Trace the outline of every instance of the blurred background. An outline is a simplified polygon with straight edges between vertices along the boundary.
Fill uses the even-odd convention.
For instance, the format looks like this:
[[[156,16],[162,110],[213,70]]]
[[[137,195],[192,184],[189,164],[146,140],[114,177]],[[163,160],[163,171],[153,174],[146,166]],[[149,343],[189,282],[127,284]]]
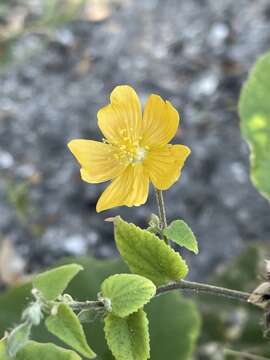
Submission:
[[[129,84],[135,88],[144,102],[149,93],[156,93],[171,101],[180,112],[182,126],[174,141],[188,145],[193,151],[183,171],[181,180],[165,193],[168,219],[183,218],[191,227],[199,240],[200,253],[198,257],[185,253],[191,268],[189,279],[204,280],[215,273],[227,261],[258,240],[268,242],[270,232],[269,205],[252,186],[249,177],[249,149],[240,136],[237,103],[241,86],[251,66],[259,55],[268,50],[270,42],[270,0],[77,0],[1,0],[0,7],[0,249],[0,275],[3,283],[14,283],[25,272],[32,272],[52,264],[62,256],[91,254],[97,257],[107,258],[117,255],[113,240],[111,224],[103,222],[106,218],[120,213],[125,219],[145,227],[152,212],[157,213],[153,190],[146,205],[138,208],[120,208],[97,215],[95,209],[97,199],[106,185],[90,185],[81,181],[78,164],[67,149],[66,143],[73,138],[101,139],[96,117],[97,110],[106,104],[111,91],[117,84]]]

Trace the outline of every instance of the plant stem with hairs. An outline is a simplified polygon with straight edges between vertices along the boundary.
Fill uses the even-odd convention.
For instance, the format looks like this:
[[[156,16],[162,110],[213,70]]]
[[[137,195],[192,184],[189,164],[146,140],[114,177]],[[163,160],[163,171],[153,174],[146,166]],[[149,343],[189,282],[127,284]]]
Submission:
[[[169,242],[162,232],[167,226],[167,222],[165,206],[164,202],[163,195],[162,191],[155,188],[155,191],[158,208],[159,214],[160,224],[160,228],[162,236],[162,239],[168,244]]]
[[[197,293],[204,293],[212,295],[220,296],[247,302],[250,295],[249,293],[239,291],[221,287],[211,285],[203,283],[194,282],[183,280],[176,282],[172,282],[166,285],[161,286],[157,288],[156,296],[176,289],[187,290],[193,291]]]
[[[170,291],[177,290],[185,290],[192,291],[198,293],[203,293],[216,296],[220,296],[240,301],[247,302],[250,295],[250,293],[243,292],[231,289],[215,286],[203,283],[194,282],[183,280],[176,282],[172,282],[166,285],[161,286],[157,288],[156,296],[159,296]],[[104,306],[103,302],[100,300],[97,301],[73,302],[70,305],[73,309],[78,311],[86,309],[94,309],[99,310],[103,308]]]

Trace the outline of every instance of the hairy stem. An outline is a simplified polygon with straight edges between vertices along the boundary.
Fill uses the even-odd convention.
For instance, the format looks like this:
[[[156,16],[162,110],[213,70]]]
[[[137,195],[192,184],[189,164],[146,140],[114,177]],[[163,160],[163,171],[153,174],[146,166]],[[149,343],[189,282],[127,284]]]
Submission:
[[[104,307],[104,303],[102,301],[98,300],[96,301],[74,301],[69,304],[72,309],[76,311],[79,311],[87,309],[91,309],[98,310],[103,308]]]
[[[252,360],[269,360],[269,359],[264,357],[252,354],[246,353],[241,352],[228,349],[225,349],[224,352],[224,354],[236,356],[238,360],[239,359]]]
[[[221,287],[211,285],[203,283],[194,282],[183,280],[176,282],[172,282],[166,285],[161,286],[157,288],[156,296],[159,296],[170,291],[177,290],[177,289],[193,291],[197,293],[204,293],[216,296],[220,296],[237,300],[247,302],[250,295],[249,293],[243,292]],[[86,309],[90,309],[99,310],[104,308],[104,303],[100,300],[96,301],[87,301],[83,302],[75,301],[69,304],[72,308],[72,309],[76,311],[80,311]]]
[[[168,239],[162,234],[163,229],[167,227],[167,223],[166,212],[164,202],[163,195],[162,191],[155,188],[155,191],[158,208],[159,214],[160,224],[160,228],[163,240],[167,243],[168,243]]]
[[[155,188],[156,198],[158,206],[159,216],[160,220],[161,230],[163,230],[166,226],[167,228],[167,223],[165,207],[164,202],[163,195],[162,191]]]
[[[206,293],[212,295],[221,296],[241,301],[247,301],[250,295],[249,293],[234,290],[226,288],[211,285],[202,283],[188,281],[184,280],[179,280],[181,281],[175,282],[169,283],[169,284],[158,287],[156,295],[158,295],[177,289],[188,290],[193,291],[199,293]]]

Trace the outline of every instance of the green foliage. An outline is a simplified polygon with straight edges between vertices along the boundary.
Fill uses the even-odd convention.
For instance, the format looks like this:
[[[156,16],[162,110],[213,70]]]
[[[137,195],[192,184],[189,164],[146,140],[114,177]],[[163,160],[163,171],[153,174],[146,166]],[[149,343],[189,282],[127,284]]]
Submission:
[[[57,309],[57,313],[54,315],[50,315],[46,320],[46,325],[49,331],[54,335],[63,341],[63,342],[71,347],[87,358],[90,359],[94,358],[96,355],[89,346],[85,337],[84,331],[77,317],[73,311],[68,305],[64,304],[60,304]]]
[[[117,274],[111,276],[105,280],[102,284],[101,288],[102,292],[102,296],[110,301],[111,311],[114,315],[121,317],[125,317],[142,308],[145,304],[149,302],[151,298],[155,295],[156,289],[155,285],[149,280],[141,276],[132,274]]]
[[[165,284],[173,280],[179,280],[185,277],[188,271],[188,267],[182,257],[166,244],[153,234],[146,230],[143,230],[133,224],[129,224],[118,217],[115,220],[115,239],[117,247],[122,257],[127,264],[132,272],[144,276],[152,281],[157,285]]]
[[[192,301],[184,298],[177,292],[172,292],[152,299],[146,306],[146,309],[149,320],[149,326],[151,342],[151,358],[157,360],[163,360],[167,358],[171,360],[189,360],[194,349],[199,330],[200,321],[198,312]],[[100,290],[100,285],[109,275],[120,273],[126,273],[127,269],[123,262],[119,260],[102,261],[91,258],[74,259],[66,259],[66,263],[72,263],[75,261],[83,266],[84,270],[77,275],[76,280],[71,282],[66,290],[73,297],[80,300],[95,299],[97,294]],[[0,296],[0,336],[13,324],[19,321],[22,311],[26,307],[31,289],[31,285],[25,285],[10,290]],[[97,360],[114,360],[108,348],[105,340],[103,326],[102,322],[97,318],[84,326],[86,337],[91,343],[95,352],[98,355]],[[45,329],[42,324],[38,327],[34,327],[32,333],[32,338],[38,341],[44,342],[55,341]],[[34,359],[47,360],[39,357]],[[49,360],[54,359],[52,355]],[[55,359],[59,359],[56,355]]]
[[[147,317],[144,311],[141,309],[125,318],[121,318],[117,317],[112,314],[107,315],[105,319],[105,325],[104,329],[106,338],[108,345],[116,360],[147,360],[150,355],[150,351],[148,327],[148,322]]]
[[[5,292],[0,295],[0,338],[2,337],[7,329],[11,328],[20,321],[21,315],[24,310],[29,302],[29,295],[31,291],[31,284],[26,284],[28,285],[24,285],[17,287],[13,288]]]
[[[198,299],[198,305],[200,306],[203,319],[203,326],[200,339],[203,349],[208,344],[216,343],[221,352],[223,348],[227,348],[229,343],[230,349],[246,352],[251,352],[263,356],[270,357],[270,351],[269,344],[263,336],[263,331],[261,319],[263,314],[261,310],[246,303],[241,303],[225,298],[202,295]],[[223,286],[234,289],[239,289],[249,292],[253,291],[258,285],[258,274],[262,274],[261,267],[266,254],[262,246],[257,244],[250,247],[246,250],[238,257],[230,263],[217,275],[209,281],[218,286]],[[207,359],[213,359],[207,355]]]
[[[57,298],[66,288],[71,280],[76,276],[79,271],[83,269],[80,265],[74,264],[70,264],[68,265],[62,266],[42,273],[36,276],[33,282],[33,286],[41,292],[44,297],[48,300],[53,300]]]
[[[9,356],[14,357],[20,349],[24,347],[26,344],[29,338],[31,329],[31,324],[25,322],[14,328],[12,332],[10,334],[7,340],[7,352]]]
[[[166,237],[174,242],[180,246],[184,247],[198,255],[198,251],[199,253],[197,241],[190,227],[182,220],[176,220],[172,222],[171,223],[171,224],[163,230],[163,232]]]
[[[200,330],[200,317],[196,307],[193,301],[180,296],[179,292],[172,292],[165,295],[152,299],[150,303],[146,305],[145,309],[148,316],[150,327],[151,351],[151,359],[160,360],[168,359],[173,360],[190,360],[194,351]]]
[[[253,183],[257,188],[266,198],[270,199],[270,184],[269,180],[270,170],[270,104],[269,100],[270,90],[270,52],[258,59],[252,70],[246,83],[242,89],[239,104],[239,110],[241,121],[241,133],[250,146],[251,152],[251,176]]]
[[[32,341],[29,341],[27,345],[18,353],[15,360],[81,360],[81,357],[74,352],[73,351],[64,349],[53,344],[43,344]]]

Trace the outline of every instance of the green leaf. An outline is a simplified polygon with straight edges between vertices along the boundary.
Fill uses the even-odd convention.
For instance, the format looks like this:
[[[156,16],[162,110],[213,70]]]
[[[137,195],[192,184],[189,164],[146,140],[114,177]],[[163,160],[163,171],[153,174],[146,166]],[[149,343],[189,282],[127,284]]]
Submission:
[[[62,348],[53,344],[45,343],[41,344],[33,341],[29,341],[27,345],[16,355],[16,360],[81,360],[81,357],[73,351]]]
[[[144,311],[141,308],[139,311],[130,315],[126,318],[121,318],[117,317],[112,314],[107,315],[105,319],[105,325],[104,329],[107,342],[110,349],[116,360],[147,360],[150,356],[150,351],[148,327],[148,322],[147,317]]]
[[[242,89],[239,104],[239,112],[241,120],[241,131],[242,135],[248,143],[250,147],[251,153],[250,162],[251,160],[251,178],[255,186],[266,198],[270,199],[270,183],[269,179],[270,171],[270,104],[269,100],[270,88],[270,52],[258,59],[252,70],[247,81]]]
[[[50,315],[46,320],[46,325],[48,330],[54,335],[88,359],[92,359],[96,356],[88,344],[85,336],[84,331],[77,317],[73,311],[68,305],[64,304],[60,304],[56,315]]]
[[[197,308],[191,299],[188,300],[180,295],[180,292],[174,291],[158,297],[154,297],[146,306],[146,310],[150,325],[151,351],[151,358],[155,360],[162,360],[166,359],[175,360],[190,360],[195,349],[196,341],[199,331],[200,317]],[[76,276],[76,281],[72,281],[66,291],[69,294],[74,298],[82,300],[93,299],[100,290],[100,284],[108,277],[113,274],[124,273],[129,272],[126,266],[120,259],[108,260],[98,260],[91,257],[84,257],[80,258],[67,258],[62,261],[61,265],[75,262],[82,265],[84,269]],[[31,288],[30,284],[9,289],[0,295],[0,336],[4,334],[4,331],[20,320],[21,313],[28,304]],[[86,337],[90,341],[99,360],[115,360],[107,346],[104,335],[104,324],[100,321],[100,317],[84,325]],[[41,342],[49,342],[54,341],[54,336],[50,334],[42,323],[37,327],[33,327],[32,331],[34,339]],[[257,333],[254,341],[249,335],[248,342],[256,346],[255,342],[260,340],[260,347],[265,341],[261,335],[261,330],[259,326],[259,315],[252,318],[252,326],[257,328]],[[257,269],[250,266],[247,270],[258,274]],[[234,301],[229,311],[233,311],[235,305]],[[253,282],[251,287],[245,291],[253,290]],[[241,278],[245,275],[241,270]],[[214,326],[212,331],[216,331],[216,326]],[[233,288],[240,288],[232,284]]]
[[[68,265],[64,265],[42,273],[36,276],[33,282],[33,286],[41,292],[44,297],[48,300],[53,300],[57,298],[66,288],[69,283],[77,273],[83,269],[81,265],[75,264],[70,264]]]
[[[29,339],[31,330],[31,324],[25,322],[14,328],[7,338],[7,352],[9,356],[14,357],[21,348],[25,346]]]
[[[138,310],[144,306],[155,295],[156,289],[155,285],[149,280],[141,276],[132,274],[117,274],[111,276],[105,280],[102,284],[101,288],[102,292],[102,296],[110,301],[111,309],[112,313],[117,316],[121,317],[125,317]]]
[[[175,220],[167,227],[165,228],[163,232],[166,237],[174,242],[179,245],[195,253],[196,254],[198,254],[198,246],[197,241],[192,231],[188,225],[182,220]]]
[[[132,272],[144,276],[152,281],[157,285],[165,284],[173,280],[179,280],[185,277],[189,271],[185,261],[181,258],[180,254],[177,253],[163,241],[153,234],[145,230],[143,230],[133,224],[129,224],[118,217],[115,220],[115,239],[117,247],[122,257],[127,264]]]

